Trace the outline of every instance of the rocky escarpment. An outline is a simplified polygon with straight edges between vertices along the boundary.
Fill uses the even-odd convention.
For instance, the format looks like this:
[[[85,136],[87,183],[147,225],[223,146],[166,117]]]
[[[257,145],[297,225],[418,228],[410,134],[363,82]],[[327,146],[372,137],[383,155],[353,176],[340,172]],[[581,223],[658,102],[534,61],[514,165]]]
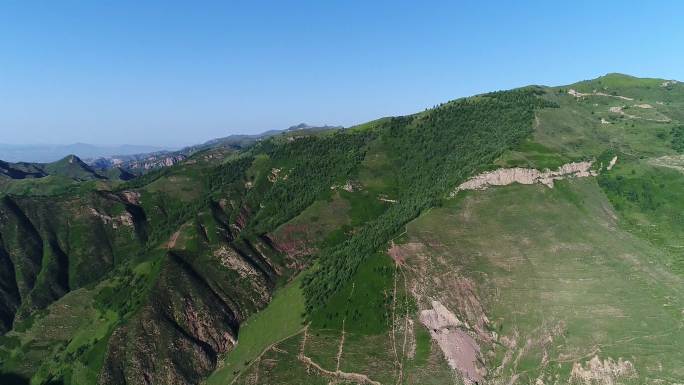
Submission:
[[[568,178],[596,176],[598,173],[592,169],[593,162],[589,161],[564,164],[556,170],[546,170],[542,171],[534,169],[522,168],[504,168],[480,174],[468,180],[457,187],[450,195],[455,196],[459,191],[468,190],[480,190],[495,186],[503,186],[515,183],[524,184],[543,184],[552,188],[555,181]],[[609,166],[612,167],[617,159],[615,157]]]
[[[187,156],[180,154],[173,155],[153,156],[143,159],[131,161],[125,164],[126,169],[147,171],[150,170],[165,167],[169,167],[179,163],[187,159]]]
[[[197,384],[216,368],[219,357],[233,348],[237,341],[240,324],[270,301],[276,280],[282,273],[275,250],[268,242],[260,238],[243,237],[241,224],[250,210],[242,209],[236,223],[229,223],[221,204],[210,204],[212,227],[217,233],[209,233],[205,224],[186,224],[173,236],[175,240],[164,258],[160,272],[145,303],[132,320],[116,330],[110,339],[103,367],[98,380],[101,385],[126,384]],[[196,240],[200,246],[195,248],[184,243],[179,238]]]
[[[180,384],[195,383],[215,368],[218,355],[228,350],[235,344],[240,321],[228,294],[189,263],[186,256],[170,253],[146,304],[132,321],[115,331],[109,343],[109,348],[99,382],[103,384]]]

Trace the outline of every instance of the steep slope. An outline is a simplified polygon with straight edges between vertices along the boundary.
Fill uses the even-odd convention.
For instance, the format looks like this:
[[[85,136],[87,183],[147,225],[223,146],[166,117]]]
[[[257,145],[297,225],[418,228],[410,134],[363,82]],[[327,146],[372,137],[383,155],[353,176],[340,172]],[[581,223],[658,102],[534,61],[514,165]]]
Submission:
[[[479,351],[468,358],[440,347],[446,356],[454,360],[455,369],[467,380],[506,383],[513,379],[521,383],[639,383],[675,380],[684,375],[678,364],[683,358],[678,347],[684,337],[681,328],[683,304],[680,300],[684,281],[661,265],[663,254],[648,243],[619,228],[615,215],[595,180],[574,180],[557,184],[553,190],[540,186],[512,186],[469,195],[447,207],[432,212],[409,225],[406,245],[398,249],[405,254],[405,268],[410,272],[409,287],[421,309],[431,309],[436,300],[464,322],[455,329],[476,341]],[[449,335],[446,342],[457,344],[456,336]],[[439,342],[441,335],[432,335]]]

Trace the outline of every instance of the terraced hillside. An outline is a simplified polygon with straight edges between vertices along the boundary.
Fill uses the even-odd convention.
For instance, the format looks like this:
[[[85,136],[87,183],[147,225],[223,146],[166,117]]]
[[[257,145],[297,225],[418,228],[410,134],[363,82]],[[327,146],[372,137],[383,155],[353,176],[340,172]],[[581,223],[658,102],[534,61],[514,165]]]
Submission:
[[[1,313],[0,366],[3,382],[85,384],[475,384],[664,384],[684,382],[682,366],[684,272],[682,174],[684,86],[675,82],[614,74],[564,87],[530,87],[455,100],[415,115],[381,119],[348,129],[286,133],[263,140],[244,150],[212,149],[196,153],[183,162],[125,182],[76,182],[76,188],[28,190],[7,189],[0,209]]]

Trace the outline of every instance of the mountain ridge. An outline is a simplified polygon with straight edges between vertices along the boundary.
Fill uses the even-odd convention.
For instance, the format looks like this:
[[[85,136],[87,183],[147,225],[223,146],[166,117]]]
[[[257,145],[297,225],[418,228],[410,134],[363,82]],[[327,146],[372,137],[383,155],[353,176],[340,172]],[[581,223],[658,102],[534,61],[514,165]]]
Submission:
[[[87,163],[95,167],[102,169],[107,169],[115,167],[119,167],[130,172],[146,172],[150,170],[171,166],[183,161],[197,152],[220,148],[239,150],[249,146],[260,140],[285,133],[303,130],[308,131],[328,130],[341,129],[341,126],[312,126],[305,123],[301,123],[282,130],[271,130],[256,134],[235,134],[224,137],[212,139],[206,141],[200,144],[188,146],[176,151],[161,151],[149,153],[145,153],[133,154],[125,156],[115,155],[108,157],[102,157],[94,159],[87,159]]]

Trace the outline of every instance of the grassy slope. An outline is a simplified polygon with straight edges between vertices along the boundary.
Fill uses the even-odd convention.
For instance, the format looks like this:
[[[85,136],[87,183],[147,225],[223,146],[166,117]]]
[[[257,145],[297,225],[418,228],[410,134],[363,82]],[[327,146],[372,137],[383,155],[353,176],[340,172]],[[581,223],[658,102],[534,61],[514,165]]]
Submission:
[[[343,372],[367,376],[372,380],[385,384],[396,382],[398,374],[395,357],[399,359],[404,367],[402,374],[407,384],[452,384],[453,376],[445,361],[425,330],[420,326],[415,315],[415,306],[405,294],[403,278],[400,271],[395,269],[386,255],[378,254],[363,265],[355,276],[331,301],[329,306],[308,324],[304,346],[304,331],[284,340],[271,339],[272,347],[264,340],[259,346],[266,349],[249,351],[249,356],[239,355],[246,367],[237,378],[222,370],[217,371],[209,380],[208,384],[227,384],[231,383],[248,385],[283,384],[329,384],[334,376],[320,373],[301,360],[302,353],[325,370],[334,372],[338,368]],[[283,328],[269,313],[270,328],[278,330],[278,334],[283,335],[292,330]],[[392,305],[393,280],[397,278],[398,298],[396,309]],[[397,327],[394,334],[390,326],[395,316]],[[344,342],[340,350],[342,335],[344,335]],[[229,352],[227,362],[232,359]],[[403,346],[405,334],[407,343]],[[275,304],[267,306],[267,311]],[[393,349],[398,349],[396,357]],[[339,365],[337,358],[340,351]]]
[[[235,350],[229,353],[221,366],[207,379],[206,384],[211,385],[227,384],[252,364],[255,359],[270,345],[298,333],[303,328],[304,318],[304,298],[300,288],[301,279],[297,278],[278,291],[267,308],[248,319],[240,328],[239,342]]]
[[[499,335],[516,341],[517,347],[510,349],[498,344],[492,345],[487,364],[491,374],[499,366],[509,350],[517,360],[506,363],[495,378],[509,379],[519,374],[521,383],[533,383],[541,375],[545,383],[568,380],[574,362],[583,362],[593,357],[633,360],[640,378],[629,383],[639,384],[659,378],[668,382],[684,378],[680,363],[684,360],[680,347],[683,342],[684,281],[660,265],[662,253],[647,242],[621,229],[609,203],[593,179],[559,183],[554,190],[539,186],[511,186],[472,194],[419,218],[408,227],[409,241],[424,244],[427,258],[408,262],[427,264],[430,278],[444,278],[444,267],[475,282],[492,327]],[[451,309],[459,309],[458,304],[441,286],[425,287],[425,296],[444,300]],[[538,341],[539,336],[551,335],[551,341]],[[550,357],[549,365],[542,362],[545,353]]]
[[[477,281],[490,318],[498,332],[518,339],[517,351],[510,349],[517,359],[504,365],[496,375],[506,381],[517,373],[524,382],[534,383],[541,372],[544,383],[566,381],[574,362],[582,363],[593,356],[632,359],[639,375],[632,383],[678,382],[682,380],[680,344],[684,337],[681,296],[684,286],[681,273],[682,248],[680,241],[684,231],[679,194],[684,178],[681,172],[654,167],[661,155],[674,155],[671,138],[672,127],[680,124],[684,95],[681,85],[670,88],[659,87],[663,81],[612,76],[571,86],[583,92],[602,92],[630,97],[633,101],[601,96],[592,96],[576,99],[564,93],[571,87],[563,87],[560,93],[548,95],[562,107],[539,112],[532,140],[504,155],[500,161],[503,166],[555,167],[560,159],[598,159],[606,164],[613,155],[618,155],[618,166],[598,178],[601,188],[593,181],[563,182],[556,190],[546,191],[542,187],[513,186],[470,195],[453,207],[434,211],[412,224],[414,241],[443,245],[432,250],[433,256],[451,256],[452,270]],[[655,110],[628,112],[638,117],[615,116],[610,107],[649,103]],[[496,345],[489,366],[494,369],[504,359],[507,349]],[[535,340],[555,328],[556,333],[548,347]],[[542,363],[544,352],[562,363],[554,367]],[[673,119],[670,123],[651,121],[655,116]],[[437,289],[433,296],[448,296],[445,289]],[[431,272],[437,276],[446,266],[440,266]],[[526,349],[519,349],[529,341],[533,343]]]

